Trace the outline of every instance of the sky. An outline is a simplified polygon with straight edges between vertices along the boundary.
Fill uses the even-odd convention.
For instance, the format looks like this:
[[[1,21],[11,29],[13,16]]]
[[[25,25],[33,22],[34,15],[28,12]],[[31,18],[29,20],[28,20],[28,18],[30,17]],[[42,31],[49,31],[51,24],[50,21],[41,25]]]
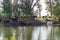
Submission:
[[[0,6],[2,6],[2,3],[1,5],[2,1],[3,0],[0,0]],[[2,9],[3,8],[0,8],[0,12]]]
[[[47,11],[45,10],[46,8],[45,0],[41,0],[40,2],[42,6],[42,10],[41,8],[42,12],[41,10],[41,16],[47,15]]]
[[[2,1],[3,0],[0,0],[0,6]]]
[[[50,13],[48,11],[47,13],[46,6],[47,8],[46,1],[47,0],[41,0],[40,2],[42,6],[41,16],[45,16],[45,15],[49,14],[50,17]]]
[[[45,10],[47,6],[46,3],[45,5],[46,0],[40,0],[41,8],[41,16],[46,16],[48,13],[50,17],[50,13],[48,12],[46,11],[48,10]],[[35,7],[35,11],[37,8],[38,7]],[[39,15],[39,14],[38,13],[38,15]]]

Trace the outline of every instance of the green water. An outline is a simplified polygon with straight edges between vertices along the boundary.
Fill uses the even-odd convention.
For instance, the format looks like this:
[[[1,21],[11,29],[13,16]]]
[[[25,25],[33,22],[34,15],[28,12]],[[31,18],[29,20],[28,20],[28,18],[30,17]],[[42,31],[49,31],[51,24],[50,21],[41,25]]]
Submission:
[[[46,26],[34,26],[36,27],[31,26],[25,27],[27,26],[23,27],[22,26],[18,27],[6,27],[0,24],[0,40],[60,40],[60,27],[58,26],[54,26],[50,25]]]

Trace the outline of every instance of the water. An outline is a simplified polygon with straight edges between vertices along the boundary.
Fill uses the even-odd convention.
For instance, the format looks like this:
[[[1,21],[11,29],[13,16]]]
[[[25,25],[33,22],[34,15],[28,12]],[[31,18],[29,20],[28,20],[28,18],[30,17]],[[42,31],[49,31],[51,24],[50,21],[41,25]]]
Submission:
[[[23,26],[17,27],[4,27],[4,26],[0,24],[0,40],[60,40],[60,26],[54,26],[50,25],[44,26],[40,26],[32,27],[34,26],[22,27]]]

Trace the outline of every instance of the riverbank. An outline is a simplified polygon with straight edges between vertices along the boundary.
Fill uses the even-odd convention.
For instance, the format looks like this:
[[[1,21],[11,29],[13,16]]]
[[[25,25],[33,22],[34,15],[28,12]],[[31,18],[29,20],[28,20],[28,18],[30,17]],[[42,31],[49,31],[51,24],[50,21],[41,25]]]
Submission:
[[[53,24],[53,26],[60,26],[60,24]]]
[[[60,21],[55,21],[54,19],[53,24],[60,24]]]
[[[3,25],[4,23],[4,26],[37,26],[46,25],[47,23],[42,21],[33,19],[34,20],[25,20],[21,21],[13,20],[7,20],[2,22]]]

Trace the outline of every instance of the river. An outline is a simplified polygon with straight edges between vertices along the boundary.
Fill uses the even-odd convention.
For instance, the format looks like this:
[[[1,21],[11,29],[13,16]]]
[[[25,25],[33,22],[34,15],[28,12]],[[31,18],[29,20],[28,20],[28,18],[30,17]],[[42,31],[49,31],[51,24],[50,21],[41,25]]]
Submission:
[[[50,25],[44,26],[34,26],[36,27],[31,26],[25,27],[27,26],[23,27],[22,26],[16,27],[6,27],[1,24],[0,25],[0,40],[60,40],[60,26],[54,26]]]

